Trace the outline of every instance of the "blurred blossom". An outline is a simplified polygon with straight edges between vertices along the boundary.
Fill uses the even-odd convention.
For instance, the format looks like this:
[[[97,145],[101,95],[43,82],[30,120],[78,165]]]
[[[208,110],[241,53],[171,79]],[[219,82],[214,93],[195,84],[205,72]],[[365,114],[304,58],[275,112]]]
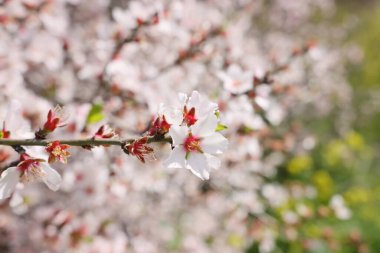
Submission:
[[[345,220],[345,219],[349,219],[351,216],[351,212],[346,206],[342,197],[338,195],[334,195],[336,196],[333,196],[330,202],[330,205],[334,212],[337,217],[337,218]]]
[[[234,94],[240,94],[246,92],[251,89],[252,89],[253,85],[253,74],[249,72],[245,72],[237,65],[230,65],[227,70],[226,72],[222,72],[218,73],[218,77],[223,81],[224,89]]]
[[[0,138],[9,139],[34,138],[33,132],[46,130],[43,136],[50,143],[47,150],[27,148],[20,164],[20,154],[11,147],[0,146],[0,193],[1,197],[0,228],[0,252],[76,252],[80,253],[111,252],[155,253],[160,252],[255,252],[266,253],[286,251],[285,247],[294,247],[299,251],[321,251],[321,245],[333,245],[322,234],[319,227],[349,219],[352,215],[343,198],[335,193],[334,177],[312,154],[323,144],[313,133],[313,120],[327,119],[345,139],[324,144],[322,158],[328,166],[337,166],[342,160],[351,165],[351,150],[358,154],[367,150],[362,137],[354,133],[347,134],[353,120],[351,107],[353,92],[346,79],[345,60],[357,65],[365,55],[354,45],[345,46],[341,41],[356,21],[346,24],[326,24],[327,20],[336,14],[335,0],[213,1],[185,0],[181,1],[59,0],[13,0],[0,3]],[[118,147],[93,147],[91,151],[79,147],[71,148],[67,164],[54,163],[54,170],[47,162],[55,159],[66,162],[67,148],[54,139],[135,139],[123,144],[125,152],[137,157],[129,157]],[[148,138],[170,138],[172,143],[149,143]],[[57,104],[64,105],[65,112],[57,107],[49,112]],[[47,184],[33,183],[28,182],[41,180]],[[348,241],[342,236],[341,245]]]

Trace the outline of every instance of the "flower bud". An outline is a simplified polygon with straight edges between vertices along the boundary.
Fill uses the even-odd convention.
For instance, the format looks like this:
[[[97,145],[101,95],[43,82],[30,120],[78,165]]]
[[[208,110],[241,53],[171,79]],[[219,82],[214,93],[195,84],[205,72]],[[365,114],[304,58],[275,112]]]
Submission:
[[[113,129],[107,125],[102,125],[95,134],[93,138],[98,139],[109,139],[117,136],[117,135]]]
[[[65,126],[68,116],[66,110],[58,105],[52,110],[49,110],[46,121],[44,124],[43,128],[36,132],[35,135],[37,139],[45,139],[47,135],[51,132],[53,132],[56,128]]]

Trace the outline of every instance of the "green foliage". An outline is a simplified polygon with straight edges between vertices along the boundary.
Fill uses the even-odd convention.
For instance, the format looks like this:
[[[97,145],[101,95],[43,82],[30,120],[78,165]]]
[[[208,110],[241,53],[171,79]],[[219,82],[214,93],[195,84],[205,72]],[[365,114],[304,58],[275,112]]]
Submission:
[[[234,233],[229,235],[227,240],[229,245],[235,248],[242,249],[244,245],[244,237],[236,233]]]
[[[375,7],[373,10],[360,16],[361,21],[360,24],[352,34],[351,36],[351,40],[359,44],[363,51],[364,55],[364,59],[362,63],[358,65],[351,66],[349,77],[352,84],[357,88],[380,87],[380,42],[380,7]]]
[[[103,106],[100,104],[93,104],[93,105],[88,114],[86,122],[87,126],[89,124],[93,124],[101,121],[104,117],[104,115],[102,111],[103,110]]]
[[[313,161],[311,157],[306,155],[301,155],[303,156],[299,156],[292,158],[288,164],[287,168],[290,173],[293,174],[298,174],[305,171],[310,169],[313,163]]]

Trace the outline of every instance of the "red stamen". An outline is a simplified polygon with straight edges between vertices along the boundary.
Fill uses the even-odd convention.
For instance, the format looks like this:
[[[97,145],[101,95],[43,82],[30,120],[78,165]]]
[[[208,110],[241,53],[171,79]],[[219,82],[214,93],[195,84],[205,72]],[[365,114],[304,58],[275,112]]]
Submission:
[[[184,122],[189,126],[194,125],[196,123],[197,119],[195,116],[195,109],[194,107],[189,110],[191,111],[187,111],[187,107],[185,105],[184,110],[184,115],[183,113]]]
[[[184,143],[184,148],[186,152],[202,152],[200,145],[200,141],[201,139],[190,134],[185,140]]]

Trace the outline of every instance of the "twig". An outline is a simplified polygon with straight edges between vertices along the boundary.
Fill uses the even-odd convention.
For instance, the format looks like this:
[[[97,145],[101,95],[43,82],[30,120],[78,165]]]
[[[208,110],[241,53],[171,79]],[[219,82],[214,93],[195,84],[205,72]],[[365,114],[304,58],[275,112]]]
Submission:
[[[92,139],[87,139],[57,140],[62,144],[66,144],[72,146],[78,146],[82,147],[91,146],[100,146],[104,145],[109,146],[124,146],[125,144],[132,143],[136,139],[96,139],[90,138]],[[0,145],[11,146],[46,146],[53,141],[51,140],[47,140],[25,139],[0,139]],[[157,137],[148,137],[147,143],[166,142],[170,143],[172,138],[168,137],[159,136]]]

